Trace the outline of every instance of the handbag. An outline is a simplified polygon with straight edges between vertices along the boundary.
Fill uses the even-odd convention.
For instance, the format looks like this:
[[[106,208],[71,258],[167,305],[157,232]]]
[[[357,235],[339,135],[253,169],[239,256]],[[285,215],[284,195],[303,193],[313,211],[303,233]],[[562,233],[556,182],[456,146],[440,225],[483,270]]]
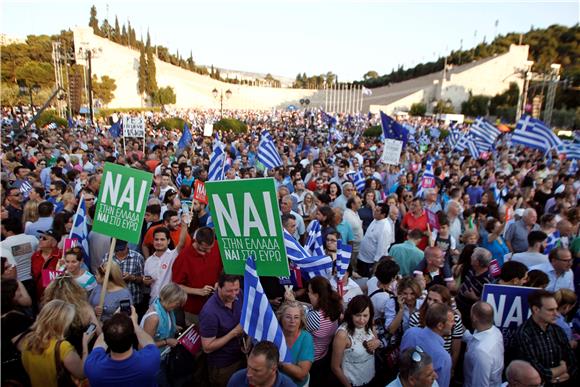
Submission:
[[[60,387],[76,387],[77,385],[73,380],[71,375],[65,367],[64,367],[60,357],[60,346],[63,340],[58,340],[55,346],[55,362],[57,374],[57,385]]]

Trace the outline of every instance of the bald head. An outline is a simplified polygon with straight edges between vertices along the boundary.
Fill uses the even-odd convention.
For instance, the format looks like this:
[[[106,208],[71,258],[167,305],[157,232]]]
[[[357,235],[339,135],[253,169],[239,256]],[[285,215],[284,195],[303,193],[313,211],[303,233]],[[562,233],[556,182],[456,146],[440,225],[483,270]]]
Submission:
[[[543,382],[537,370],[529,363],[525,361],[521,360],[513,360],[509,365],[506,371],[506,375],[509,385],[539,385]]]
[[[492,307],[489,303],[482,301],[478,301],[472,306],[471,313],[471,318],[475,326],[476,324],[478,330],[487,329],[493,325],[494,312]]]

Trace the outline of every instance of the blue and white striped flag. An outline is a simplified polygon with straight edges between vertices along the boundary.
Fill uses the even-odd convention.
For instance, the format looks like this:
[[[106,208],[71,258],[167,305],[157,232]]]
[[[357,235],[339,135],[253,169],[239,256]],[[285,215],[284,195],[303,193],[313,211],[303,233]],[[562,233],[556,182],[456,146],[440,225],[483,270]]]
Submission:
[[[342,281],[347,271],[349,266],[352,253],[352,246],[347,244],[343,244],[341,239],[338,240],[337,249],[336,268],[337,280]]]
[[[267,130],[263,130],[261,135],[261,139],[258,148],[258,160],[268,169],[272,169],[278,167],[282,165],[282,161],[272,137]]]
[[[574,175],[577,173],[578,169],[578,161],[575,159],[573,159],[568,169],[567,174],[570,175]]]
[[[179,189],[181,187],[183,179],[183,176],[181,172],[179,172],[176,178],[176,187]]]
[[[554,147],[561,145],[562,141],[557,136],[544,122],[526,115],[521,118],[516,125],[516,128],[511,139],[512,144],[519,144],[528,147],[541,150],[545,152]]]
[[[317,276],[322,276],[326,278],[329,278],[332,272],[333,262],[331,257],[323,254],[319,255],[311,255],[298,243],[294,237],[285,230],[284,231],[284,241],[288,259],[300,268],[301,272],[303,272],[310,278]]]
[[[561,144],[556,147],[558,154],[565,154],[567,159],[577,160],[580,159],[580,144],[576,143],[566,142],[562,142],[562,144]]]
[[[70,232],[69,238],[77,240],[77,246],[81,247],[83,251],[83,262],[88,266],[86,267],[91,267],[90,262],[87,221],[87,214],[85,202],[84,195],[81,195],[77,209],[73,219],[73,225]]]
[[[448,136],[446,139],[447,143],[452,150],[455,149],[455,148],[462,136],[462,134],[457,130],[451,129]]]
[[[548,237],[546,241],[546,246],[544,252],[546,255],[550,253],[550,251],[558,246],[560,242],[560,231],[556,230],[554,231],[548,235]]]
[[[292,362],[291,352],[289,351],[281,328],[260,282],[253,257],[249,256],[246,261],[244,277],[244,295],[241,319],[240,324],[246,334],[256,340],[261,341],[269,341],[273,343],[278,347],[280,355],[280,360],[284,362]]]
[[[426,189],[432,188],[436,185],[433,169],[433,160],[429,158],[426,162],[425,170],[423,173],[421,180],[420,187],[416,194],[417,197],[423,197],[424,191]]]
[[[321,226],[318,220],[314,220],[308,225],[307,231],[308,237],[305,246],[306,251],[308,251],[310,255],[319,256],[325,255],[322,238]]]
[[[214,143],[213,152],[210,157],[210,164],[208,174],[208,181],[219,181],[224,180],[224,173],[226,158],[226,154],[224,149],[224,145],[220,141]]]
[[[481,152],[481,151],[478,145],[474,140],[473,138],[469,137],[468,136],[467,143],[467,148],[472,158],[477,159],[478,159]]]
[[[493,125],[482,117],[478,117],[472,125],[470,129],[470,133],[474,141],[477,145],[478,151],[488,151],[497,139],[501,133],[500,130]]]
[[[366,184],[366,180],[365,180],[363,172],[359,169],[356,173],[355,171],[350,171],[347,175],[347,176],[352,182],[355,186],[358,192],[363,192],[365,188]]]

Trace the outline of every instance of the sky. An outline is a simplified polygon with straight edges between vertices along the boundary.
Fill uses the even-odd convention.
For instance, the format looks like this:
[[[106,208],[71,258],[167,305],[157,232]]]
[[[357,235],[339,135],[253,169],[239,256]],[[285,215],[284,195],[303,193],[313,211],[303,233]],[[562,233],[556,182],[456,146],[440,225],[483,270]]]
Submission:
[[[186,58],[191,51],[196,63],[229,69],[265,73],[293,78],[299,73],[322,74],[331,71],[338,75],[339,81],[359,80],[370,69],[384,75],[400,65],[407,68],[423,62],[431,61],[454,50],[470,48],[485,39],[488,43],[498,34],[528,31],[531,27],[544,28],[553,24],[572,26],[580,21],[580,2],[576,0],[534,1],[464,1],[316,0],[255,0],[249,1],[235,0],[191,1],[173,0],[89,0],[2,0],[0,4],[0,32],[12,37],[24,38],[30,34],[54,34],[77,25],[88,25],[91,4],[96,6],[99,22],[108,17],[112,25],[116,15],[122,24],[128,19],[139,35],[150,31],[152,43],[168,47],[173,54],[177,50]]]

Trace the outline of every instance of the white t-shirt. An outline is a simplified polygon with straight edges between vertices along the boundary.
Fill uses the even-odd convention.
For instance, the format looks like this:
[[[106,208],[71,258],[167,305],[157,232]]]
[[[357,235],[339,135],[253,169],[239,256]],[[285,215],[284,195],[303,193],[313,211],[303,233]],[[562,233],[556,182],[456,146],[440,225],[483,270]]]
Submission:
[[[144,272],[144,276],[151,276],[154,281],[151,286],[151,290],[150,297],[151,295],[150,303],[152,303],[159,295],[161,289],[172,280],[172,267],[175,260],[178,255],[178,251],[168,249],[159,257],[154,253],[145,261]]]
[[[343,306],[346,310],[346,308],[351,299],[358,295],[364,294],[360,287],[352,278],[348,278],[347,283],[343,287],[344,294],[342,298]],[[332,277],[330,280],[331,287],[338,292],[338,285],[335,277]]]
[[[38,245],[38,239],[34,236],[26,234],[20,234],[7,237],[1,244],[2,256],[7,258],[8,262],[12,265],[15,265],[17,270],[17,277],[18,281],[23,281],[32,279],[31,272],[31,257],[36,250]]]

